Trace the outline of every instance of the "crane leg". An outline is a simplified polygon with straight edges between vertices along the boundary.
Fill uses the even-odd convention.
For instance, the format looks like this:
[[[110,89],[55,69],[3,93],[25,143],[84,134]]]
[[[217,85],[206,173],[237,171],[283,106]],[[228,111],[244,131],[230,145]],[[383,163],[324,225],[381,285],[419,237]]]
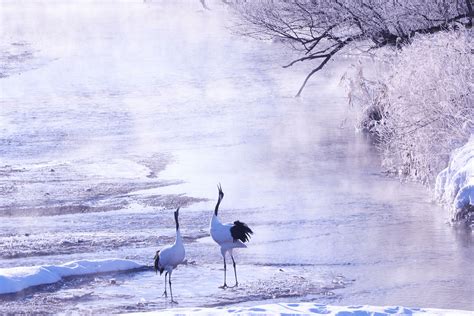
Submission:
[[[165,275],[165,288],[164,292],[162,296],[167,297],[167,278],[168,272],[166,272]]]
[[[231,257],[233,264],[235,279],[235,283],[234,287],[238,287],[237,273],[236,270],[236,264],[232,254],[231,253]]]
[[[170,272],[169,276],[169,280],[168,278],[169,282],[170,289],[171,299],[171,303],[179,304],[178,303],[178,302],[173,299],[172,289],[171,274]]]
[[[224,289],[228,287],[226,283],[226,264],[225,253],[223,254],[224,268],[224,282],[223,286],[219,287],[223,289]]]

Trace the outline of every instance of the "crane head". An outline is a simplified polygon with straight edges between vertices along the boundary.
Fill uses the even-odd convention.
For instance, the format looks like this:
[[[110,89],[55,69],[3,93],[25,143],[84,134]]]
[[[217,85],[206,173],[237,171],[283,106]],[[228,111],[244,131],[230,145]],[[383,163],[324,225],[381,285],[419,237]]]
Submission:
[[[219,194],[219,200],[223,200],[222,199],[224,196],[224,194],[222,190],[222,188],[220,182],[217,186]]]

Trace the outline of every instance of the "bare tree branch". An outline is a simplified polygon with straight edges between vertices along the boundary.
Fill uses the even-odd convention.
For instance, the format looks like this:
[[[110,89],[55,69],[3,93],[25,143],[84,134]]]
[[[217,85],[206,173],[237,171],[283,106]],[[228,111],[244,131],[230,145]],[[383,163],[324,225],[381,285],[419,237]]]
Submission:
[[[318,71],[323,68],[328,61],[340,50],[352,40],[347,40],[346,42],[341,44],[338,46],[325,56],[322,62],[308,74],[300,88],[298,92],[295,96],[298,97],[300,96],[309,79]]]
[[[403,44],[409,44],[413,36],[418,33],[436,33],[460,25],[467,27],[472,27],[473,12],[471,0],[458,0],[454,2],[443,0],[412,0],[408,1],[392,0],[289,0],[282,1],[256,0],[242,3],[237,0],[228,2],[244,23],[239,26],[242,34],[259,38],[277,39],[289,44],[294,49],[305,55],[292,61],[283,67],[286,68],[300,62],[319,60],[318,64],[306,77],[297,95],[300,95],[307,82],[315,73],[323,68],[330,59],[350,43],[356,43],[369,40],[375,44],[372,48],[379,48],[388,45],[398,47]]]

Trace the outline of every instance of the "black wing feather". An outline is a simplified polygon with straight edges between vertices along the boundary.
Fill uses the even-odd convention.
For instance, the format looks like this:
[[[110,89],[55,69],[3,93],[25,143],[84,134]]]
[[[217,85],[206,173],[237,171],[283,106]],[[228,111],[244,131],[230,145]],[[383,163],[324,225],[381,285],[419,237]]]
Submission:
[[[245,243],[246,242],[250,240],[250,235],[252,235],[253,231],[244,223],[237,220],[238,221],[235,221],[233,226],[230,228],[231,234],[232,238],[233,237],[234,241],[239,240]]]
[[[164,269],[165,268],[160,268],[159,266],[159,262],[160,258],[159,255],[160,251],[159,249],[156,253],[155,257],[154,258],[154,269],[157,275],[158,271],[160,271],[160,276],[163,273]]]

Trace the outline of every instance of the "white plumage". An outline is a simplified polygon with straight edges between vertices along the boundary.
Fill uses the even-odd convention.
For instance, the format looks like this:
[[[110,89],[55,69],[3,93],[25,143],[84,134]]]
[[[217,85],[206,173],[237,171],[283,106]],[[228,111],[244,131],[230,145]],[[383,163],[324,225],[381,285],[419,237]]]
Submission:
[[[167,298],[167,290],[166,279],[169,274],[169,282],[171,297],[171,302],[176,303],[173,298],[171,283],[171,279],[172,271],[180,264],[184,262],[185,256],[185,250],[182,238],[180,233],[179,226],[178,215],[179,217],[179,207],[174,213],[175,220],[176,226],[176,239],[174,244],[167,246],[162,249],[157,251],[154,260],[154,267],[156,272],[160,271],[160,276],[165,270],[165,290],[163,294]]]
[[[234,227],[234,223],[230,223],[222,224],[217,216],[214,214],[211,221],[211,226],[210,230],[212,239],[221,247],[221,252],[224,257],[224,253],[235,248],[248,248],[245,244],[239,240],[234,240],[231,233],[231,228]]]
[[[222,288],[227,288],[226,279],[226,253],[230,254],[233,263],[235,278],[235,286],[238,286],[236,267],[235,261],[233,257],[233,248],[247,248],[247,246],[243,243],[249,241],[251,233],[253,234],[252,230],[244,223],[237,221],[233,223],[222,224],[218,217],[218,209],[224,195],[221,187],[219,183],[218,188],[219,195],[213,216],[212,217],[210,225],[210,234],[213,240],[220,246],[221,254],[223,256],[224,266],[224,283]]]

